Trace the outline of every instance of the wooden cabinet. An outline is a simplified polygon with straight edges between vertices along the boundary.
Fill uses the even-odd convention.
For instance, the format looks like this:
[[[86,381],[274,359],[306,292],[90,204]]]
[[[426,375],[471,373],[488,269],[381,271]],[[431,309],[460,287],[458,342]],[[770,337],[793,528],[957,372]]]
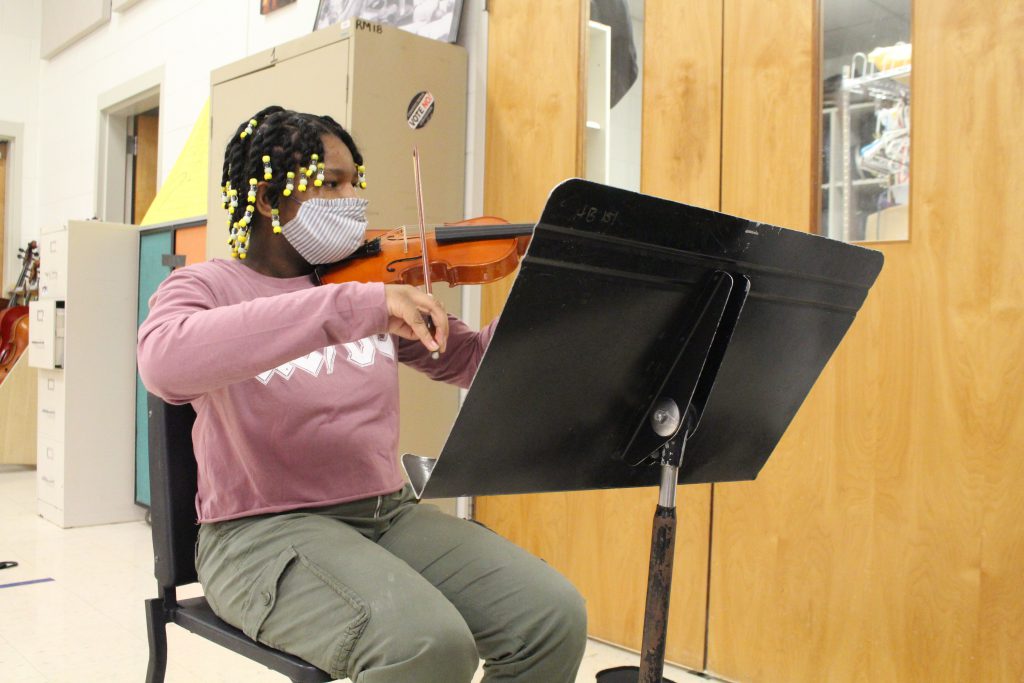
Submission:
[[[137,288],[138,231],[135,227],[97,222],[70,221],[66,230],[41,235],[40,243],[41,298],[32,307],[33,320],[30,329],[30,364],[38,368],[36,417],[38,505],[41,516],[63,527],[130,521],[141,518],[142,510],[134,504],[134,426],[133,421]]]

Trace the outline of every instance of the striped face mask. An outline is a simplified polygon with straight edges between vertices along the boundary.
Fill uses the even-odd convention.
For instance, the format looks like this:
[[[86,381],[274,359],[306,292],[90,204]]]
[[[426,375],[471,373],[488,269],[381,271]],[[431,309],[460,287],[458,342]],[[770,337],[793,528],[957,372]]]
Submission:
[[[366,210],[368,199],[347,197],[333,199],[313,198],[302,203],[296,216],[282,226],[282,233],[295,250],[311,265],[331,264],[341,260],[353,253],[364,243],[367,225]]]

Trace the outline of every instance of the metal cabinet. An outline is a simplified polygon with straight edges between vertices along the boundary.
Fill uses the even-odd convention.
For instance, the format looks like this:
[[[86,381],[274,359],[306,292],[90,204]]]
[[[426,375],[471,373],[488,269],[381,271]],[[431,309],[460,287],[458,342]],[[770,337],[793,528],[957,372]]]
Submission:
[[[65,230],[43,234],[40,239],[40,298],[31,308],[29,364],[38,368],[37,401],[37,492],[39,515],[63,527],[139,520],[144,512],[134,503],[133,414],[138,263],[138,231],[136,227],[90,221],[70,221]]]

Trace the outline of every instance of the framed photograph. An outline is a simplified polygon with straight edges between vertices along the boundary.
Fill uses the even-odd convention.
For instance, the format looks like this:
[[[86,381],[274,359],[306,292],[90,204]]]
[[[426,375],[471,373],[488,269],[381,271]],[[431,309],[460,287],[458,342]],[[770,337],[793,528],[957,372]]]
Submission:
[[[296,0],[260,0],[260,14],[265,15],[282,7],[294,3]]]
[[[463,0],[320,0],[314,30],[321,29],[346,19],[359,18],[396,27],[425,37],[448,42],[456,42]]]

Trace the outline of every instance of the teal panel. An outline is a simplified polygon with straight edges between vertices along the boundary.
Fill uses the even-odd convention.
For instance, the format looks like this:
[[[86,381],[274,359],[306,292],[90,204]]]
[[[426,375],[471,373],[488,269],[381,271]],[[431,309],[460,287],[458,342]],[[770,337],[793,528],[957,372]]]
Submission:
[[[149,314],[149,300],[160,284],[171,273],[171,267],[163,265],[163,256],[174,253],[174,231],[165,231],[140,235],[140,250],[138,324],[140,325]],[[136,411],[136,475],[135,502],[150,506],[150,487],[148,441],[148,418],[147,393],[137,372]]]

